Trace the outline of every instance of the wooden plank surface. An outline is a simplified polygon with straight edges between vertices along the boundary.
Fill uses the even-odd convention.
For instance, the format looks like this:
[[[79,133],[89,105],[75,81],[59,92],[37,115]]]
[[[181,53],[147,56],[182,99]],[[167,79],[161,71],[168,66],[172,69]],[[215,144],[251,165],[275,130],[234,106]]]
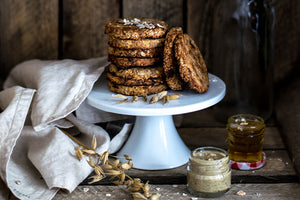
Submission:
[[[56,59],[58,55],[58,1],[41,0],[37,1],[25,0],[19,1],[1,0],[0,3],[0,66],[0,75],[2,78],[6,77],[11,68],[20,62],[30,59],[36,58],[43,59]]]
[[[264,151],[267,156],[267,161],[265,166],[258,170],[245,171],[233,170],[232,173],[232,182],[235,183],[255,183],[290,182],[294,182],[298,180],[297,176],[292,163],[286,150],[277,128],[275,127],[266,128],[266,135],[264,143]],[[225,128],[214,128],[179,128],[178,131],[184,142],[191,150],[201,146],[214,146],[226,149],[226,133]],[[156,184],[179,184],[186,183],[186,169],[187,165],[183,165],[183,166],[168,170],[161,170],[149,171],[134,169],[129,170],[127,173],[131,176],[141,178],[144,182],[149,181]],[[109,179],[105,179],[95,184],[110,184],[111,182]],[[90,180],[86,179],[82,184],[87,185]]]
[[[294,200],[299,199],[300,193],[300,183],[285,183],[283,184],[232,184],[231,189],[221,198],[211,198],[214,199],[221,199],[236,200],[247,199],[274,200]],[[92,186],[94,187],[79,186],[70,194],[65,193],[67,192],[59,191],[53,200],[67,200],[76,199],[89,200],[93,199],[110,200],[128,200],[132,199],[129,194],[124,187],[116,186]],[[152,185],[151,190],[152,193],[158,193],[162,195],[160,200],[186,200],[205,199],[203,198],[196,198],[187,192],[186,185],[182,184],[180,185]],[[245,196],[240,196],[235,193],[241,190],[245,192]]]
[[[285,182],[297,182],[298,178],[296,173],[286,151],[279,150],[277,151],[269,151],[265,151],[267,157],[267,161],[266,165],[262,168],[258,170],[244,171],[236,170],[232,170],[232,183],[269,183],[278,182],[276,183]],[[128,174],[133,177],[138,177],[145,181],[149,181],[156,184],[179,184],[186,183],[186,165],[180,167],[168,170],[149,171],[145,171],[136,169],[129,170]],[[104,180],[101,184],[105,184]]]
[[[64,0],[62,5],[63,9],[63,14],[62,25],[63,29],[62,36],[62,58],[83,59],[107,55],[107,47],[108,37],[104,33],[104,27],[106,23],[113,19],[120,17],[120,7],[119,0],[112,0],[108,1],[106,0],[90,0],[84,1]]]
[[[170,28],[171,27],[175,26],[179,26],[183,27],[184,25],[184,5],[184,1],[180,0],[167,0],[163,1],[157,0],[123,0],[123,17],[141,17],[154,18],[162,20],[168,23]]]

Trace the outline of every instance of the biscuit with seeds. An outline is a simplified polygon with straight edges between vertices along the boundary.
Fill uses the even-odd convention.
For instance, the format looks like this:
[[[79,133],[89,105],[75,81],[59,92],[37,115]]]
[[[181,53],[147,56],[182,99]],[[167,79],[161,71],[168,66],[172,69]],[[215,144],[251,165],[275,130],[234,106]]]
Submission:
[[[110,81],[108,81],[108,88],[113,92],[126,95],[133,96],[143,96],[158,93],[163,91],[167,89],[168,88],[166,84],[155,85],[147,86],[129,86],[114,84]]]
[[[107,60],[118,66],[118,68],[126,68],[136,66],[141,66],[145,67],[146,66],[156,65],[160,63],[162,63],[162,57],[152,58],[144,58],[126,57],[120,57],[109,55]]]
[[[125,39],[127,40],[122,39],[118,39],[113,37],[109,37],[109,41],[108,42],[109,46],[126,49],[150,49],[159,47],[163,47],[164,43],[164,38],[152,39],[141,39],[137,40]]]
[[[178,34],[183,34],[183,31],[181,27],[174,27],[169,30],[166,36],[164,46],[163,66],[165,75],[166,75],[166,81],[169,87],[173,90],[183,90],[185,85],[183,80],[181,78],[179,72],[179,67],[176,60],[175,56],[174,45],[175,38],[176,38]]]
[[[107,23],[105,26],[105,33],[115,38],[124,39],[132,39],[136,40],[144,38],[160,38],[164,36],[167,30],[168,26],[164,21],[159,20],[155,19],[143,18],[126,18],[122,19],[117,19]]]
[[[116,65],[112,64],[111,63],[108,67],[108,71],[114,74],[119,77],[126,79],[133,79],[131,78],[140,79],[159,78],[165,77],[164,76],[163,68],[160,66],[141,67],[137,67],[125,69],[119,69]]]
[[[157,57],[161,57],[163,54],[163,49],[162,47],[147,49],[125,49],[113,47],[109,46],[108,49],[108,54],[113,56],[124,57],[137,57],[141,58],[146,57],[150,58]]]
[[[207,69],[204,60],[200,51],[193,39],[186,34],[179,34],[175,40],[175,54],[177,61],[179,65],[179,70],[181,78],[188,84],[189,88],[199,93],[202,93],[207,91],[209,87],[209,79]]]
[[[120,85],[131,86],[149,85],[159,85],[164,83],[164,80],[161,78],[157,78],[139,79],[131,78],[133,79],[125,79],[117,76],[109,72],[107,72],[106,75],[107,75],[107,79],[111,81],[112,83]]]

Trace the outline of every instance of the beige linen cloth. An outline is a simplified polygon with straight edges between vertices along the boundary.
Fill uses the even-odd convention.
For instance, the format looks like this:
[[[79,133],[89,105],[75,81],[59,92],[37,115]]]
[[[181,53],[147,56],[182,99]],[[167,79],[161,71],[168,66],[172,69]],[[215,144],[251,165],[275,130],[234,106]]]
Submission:
[[[109,134],[99,126],[93,124],[99,122],[106,122],[124,118],[124,116],[107,113],[93,108],[84,102],[94,84],[99,78],[107,64],[106,57],[97,58],[79,61],[71,60],[50,61],[32,60],[24,62],[13,68],[4,84],[4,89],[0,93],[0,199],[7,199],[8,189],[18,198],[26,200],[43,199],[52,199],[60,188],[71,192],[93,171],[84,158],[80,161],[76,158],[74,148],[78,145],[63,133],[60,128],[66,128],[74,126],[81,132],[78,136],[79,140],[89,146],[94,134],[98,144],[97,152],[102,153],[107,150],[111,153],[116,152],[126,139],[132,124],[125,124],[121,130],[114,138],[110,139]],[[76,117],[72,114],[76,111]]]

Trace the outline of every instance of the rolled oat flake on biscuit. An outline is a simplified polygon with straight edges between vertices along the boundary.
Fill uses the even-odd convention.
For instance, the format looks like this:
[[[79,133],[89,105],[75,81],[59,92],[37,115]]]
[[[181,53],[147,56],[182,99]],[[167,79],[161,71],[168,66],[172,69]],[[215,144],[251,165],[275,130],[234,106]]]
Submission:
[[[128,17],[130,18],[118,19],[114,20],[106,24],[105,29],[105,33],[113,37],[121,39],[132,39],[153,38],[160,38],[164,36],[167,30],[168,26],[165,22],[160,20],[148,18],[134,18]]]

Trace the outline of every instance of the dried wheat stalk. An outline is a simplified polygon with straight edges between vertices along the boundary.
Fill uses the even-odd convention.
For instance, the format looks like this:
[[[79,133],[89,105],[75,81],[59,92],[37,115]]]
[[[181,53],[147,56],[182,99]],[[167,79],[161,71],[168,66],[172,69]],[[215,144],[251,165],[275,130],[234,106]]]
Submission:
[[[106,151],[102,154],[100,154],[95,151],[97,147],[97,142],[95,136],[93,138],[91,144],[91,148],[85,145],[75,138],[63,130],[62,130],[65,134],[78,144],[81,146],[76,147],[75,150],[76,156],[78,160],[82,160],[84,156],[88,157],[87,163],[94,169],[95,174],[89,178],[93,179],[88,183],[90,184],[101,181],[104,177],[109,176],[114,179],[113,183],[117,185],[126,185],[128,190],[131,194],[134,200],[141,199],[159,200],[161,194],[151,194],[150,190],[151,188],[148,182],[144,183],[138,178],[133,178],[126,174],[124,170],[128,170],[132,168],[133,164],[132,158],[128,155],[123,155],[126,160],[125,162],[120,162],[120,159],[116,158],[113,162],[108,159],[109,156],[114,157],[116,156],[109,155],[109,151]]]

